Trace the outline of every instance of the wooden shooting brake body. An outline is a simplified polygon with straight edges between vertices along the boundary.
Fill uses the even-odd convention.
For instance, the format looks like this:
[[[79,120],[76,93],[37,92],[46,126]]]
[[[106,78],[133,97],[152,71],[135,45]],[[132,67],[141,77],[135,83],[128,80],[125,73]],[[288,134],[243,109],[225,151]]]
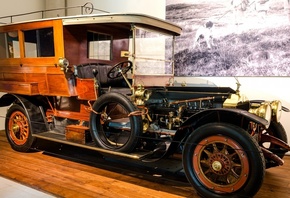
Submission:
[[[69,86],[63,72],[58,66],[58,61],[59,57],[64,57],[63,36],[62,20],[46,20],[44,21],[5,25],[6,26],[0,26],[0,32],[17,32],[18,36],[19,50],[19,56],[14,57],[2,58],[0,60],[0,91],[10,93],[28,95],[60,95],[69,96],[76,93],[70,92]],[[44,28],[53,28],[54,41],[55,51],[55,56],[51,57],[25,57],[24,40],[23,31],[28,30],[41,29]],[[1,53],[6,54],[5,49],[1,48]]]
[[[104,32],[113,35],[114,39],[120,37],[120,40],[115,40],[113,44],[113,55],[111,60],[101,62],[109,65],[113,65],[121,61],[127,60],[127,57],[120,57],[121,51],[128,51],[129,45],[128,39],[131,33],[131,27],[133,24],[145,27],[149,24],[159,30],[166,32],[168,27],[174,27],[177,36],[180,32],[180,28],[148,16],[135,14],[109,14],[111,15],[79,16],[40,20],[9,24],[0,26],[0,33],[17,32],[18,36],[19,49],[17,57],[9,57],[5,58],[2,56],[0,60],[0,91],[3,92],[26,95],[69,96],[84,95],[83,91],[77,89],[68,81],[68,77],[59,65],[59,59],[64,57],[70,61],[70,65],[77,65],[81,63],[95,62],[87,57],[87,31]],[[47,57],[27,57],[25,53],[25,40],[24,31],[44,29],[42,28],[52,28],[53,34],[54,55]],[[5,49],[5,46],[1,46],[1,54],[7,54],[9,49]],[[90,100],[93,97],[89,96]],[[107,25],[103,25],[105,22]]]
[[[58,18],[44,19],[0,25],[0,33],[3,43],[0,47],[0,51],[2,55],[0,61],[0,92],[30,96],[35,96],[39,95],[46,96],[73,97],[83,101],[91,100],[95,100],[98,94],[92,91],[95,87],[93,78],[86,78],[74,77],[74,67],[83,63],[92,64],[108,65],[107,70],[100,66],[99,68],[106,71],[98,75],[102,78],[114,64],[129,59],[126,57],[121,57],[121,51],[129,51],[129,38],[132,34],[131,29],[135,24],[145,28],[149,26],[154,29],[166,33],[180,34],[181,30],[179,27],[150,16],[138,14],[100,14],[98,15],[86,15]],[[112,45],[112,56],[107,60],[96,60],[88,57],[88,45],[87,32],[95,32],[110,35],[114,38]],[[80,105],[79,110],[71,112],[59,110],[52,112],[56,115],[69,118],[80,118],[85,121],[89,121],[89,113],[86,109],[90,107],[85,102]],[[47,43],[38,39],[46,39],[46,36],[52,36],[49,41],[52,49],[47,55],[44,50],[39,48],[45,48]],[[62,68],[59,61],[63,58],[69,60],[70,68]],[[30,38],[29,31],[35,31],[36,39]],[[42,35],[42,38],[39,34],[41,29],[47,29],[46,35]],[[17,36],[9,38],[12,33]],[[32,56],[31,53],[34,50],[36,51]]]

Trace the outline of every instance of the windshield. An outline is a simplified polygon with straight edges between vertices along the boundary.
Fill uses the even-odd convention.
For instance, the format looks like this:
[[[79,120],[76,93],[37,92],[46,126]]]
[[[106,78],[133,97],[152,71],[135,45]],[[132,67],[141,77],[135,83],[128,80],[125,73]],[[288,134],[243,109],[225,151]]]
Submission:
[[[135,27],[133,30],[135,34],[133,45],[129,46],[133,48],[132,52],[133,50],[135,64],[134,73],[144,75],[159,74],[163,74],[161,75],[167,74],[172,75],[174,72],[174,65],[173,56],[174,52],[173,48],[174,40],[174,36],[170,35],[163,34],[159,32],[156,32],[152,30]]]

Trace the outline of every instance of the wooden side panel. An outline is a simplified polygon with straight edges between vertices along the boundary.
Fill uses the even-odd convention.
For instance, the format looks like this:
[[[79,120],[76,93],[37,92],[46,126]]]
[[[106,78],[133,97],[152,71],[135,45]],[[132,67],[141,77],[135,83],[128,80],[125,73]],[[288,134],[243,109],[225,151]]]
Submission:
[[[20,58],[6,58],[0,59],[0,81],[7,82],[11,81],[9,90],[7,87],[0,87],[0,91],[4,92],[9,91],[15,93],[32,95],[36,93],[46,95],[71,96],[75,95],[74,81],[70,73],[69,75],[59,67],[58,62],[59,58],[64,58],[63,28],[61,19],[54,19],[56,20],[39,21],[15,24],[12,24],[0,27],[0,32],[18,31],[18,36],[20,52]],[[23,31],[52,27],[53,27],[54,45],[54,57],[25,57],[24,48],[24,44],[25,40]],[[24,85],[28,87],[23,91],[17,88],[17,81],[22,86]],[[32,83],[36,83],[38,91],[29,91],[29,89],[34,87]]]
[[[66,79],[64,75],[60,74],[47,74],[47,79],[48,91],[49,91],[48,95],[57,95],[66,96],[70,96],[69,91],[69,87],[71,87],[73,89],[73,85],[70,86],[69,81]],[[74,90],[72,90],[70,91],[74,92]]]
[[[3,73],[3,79],[6,81],[14,81],[25,82],[25,78],[23,74],[19,73]]]
[[[44,73],[30,73],[26,74],[26,79],[28,79],[33,82],[38,82],[39,94],[48,95],[49,91],[48,93],[48,87],[46,81],[46,74]]]
[[[76,92],[77,90],[78,99],[85,100],[95,100],[96,98],[94,83],[94,80],[92,79],[83,79],[77,78],[76,85]]]
[[[78,143],[83,144],[84,144],[89,141],[89,128],[84,126],[76,125],[68,125],[66,128],[66,130],[65,135],[67,140]]]
[[[28,95],[37,95],[39,94],[38,83],[32,83],[34,82],[29,83],[25,82],[5,81],[0,81],[0,90],[3,92],[12,93]]]

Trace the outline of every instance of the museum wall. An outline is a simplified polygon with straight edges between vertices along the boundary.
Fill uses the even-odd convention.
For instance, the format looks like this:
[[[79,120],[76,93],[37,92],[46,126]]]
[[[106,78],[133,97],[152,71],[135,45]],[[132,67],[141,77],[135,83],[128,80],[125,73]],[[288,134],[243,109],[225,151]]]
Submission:
[[[176,42],[175,57],[175,76],[180,76],[176,79],[180,82],[187,81],[187,84],[193,83],[197,83],[201,86],[207,85],[220,86],[229,86],[236,90],[236,85],[237,79],[241,85],[240,91],[251,100],[260,99],[270,100],[269,101],[278,99],[282,101],[283,106],[290,108],[290,92],[286,89],[290,82],[290,70],[288,57],[290,48],[289,41],[290,22],[289,1],[281,0],[255,1],[230,0],[166,0],[166,19],[181,26],[183,30],[181,36],[177,38]],[[281,122],[285,128],[290,142],[290,113],[283,112]]]
[[[244,71],[250,71],[255,70],[259,75],[250,75],[238,73],[236,78],[232,75],[217,76],[211,75],[202,75],[193,73],[188,75],[183,74],[176,78],[176,82],[185,82],[189,85],[195,83],[199,84],[201,86],[207,85],[216,86],[229,86],[236,90],[236,81],[238,80],[241,84],[240,91],[250,99],[261,99],[272,100],[277,99],[281,100],[284,106],[290,108],[290,91],[287,89],[290,82],[288,75],[281,75],[281,71],[276,71],[279,75],[272,74],[268,76],[263,75],[261,68],[250,67]],[[120,12],[143,13],[162,18],[166,18],[166,6],[176,3],[179,0],[137,0],[126,0],[121,1],[111,0],[91,0],[95,8],[109,12]],[[1,16],[16,14],[46,9],[52,9],[66,6],[71,7],[84,5],[88,1],[84,0],[21,0],[11,0],[6,2],[5,6],[1,6],[0,9]],[[181,21],[180,26],[185,25],[183,34],[189,37],[186,44],[190,46],[194,44],[194,33],[196,32],[194,24],[186,24]],[[48,17],[55,17],[67,14],[80,14],[79,8],[71,11],[66,10],[54,12],[52,12],[46,15]],[[288,139],[290,136],[290,113],[283,112],[282,119],[281,121],[288,133]],[[1,115],[0,124],[0,129],[4,129],[4,120],[6,108],[1,108],[0,111]],[[181,0],[183,7],[193,3],[199,2],[195,0]],[[30,18],[38,18],[40,15],[31,15]],[[192,71],[197,70],[193,65],[191,68]],[[26,18],[21,17],[16,20],[21,20]],[[236,71],[240,71],[238,67],[235,67]],[[214,0],[212,2],[218,2],[220,1]],[[284,60],[274,60],[280,62]],[[186,56],[193,54],[187,54]],[[278,66],[276,69],[279,70]]]
[[[91,2],[96,10],[92,13],[102,13],[102,11],[113,13],[119,12],[140,13],[151,15],[161,18],[165,18],[165,0],[137,0],[139,1],[133,0],[119,1],[116,7],[116,0],[89,0],[91,1],[85,0],[46,0],[45,2],[46,9],[53,9],[63,7],[67,7],[71,8],[66,11],[66,15],[76,15],[82,13],[78,7],[78,6],[82,6],[86,4],[89,8]],[[57,11],[53,12],[47,13],[47,17],[63,16],[65,12],[61,11]]]
[[[45,5],[43,0],[20,0],[22,1],[16,0],[8,0],[10,1],[6,1],[4,5],[3,3],[0,8],[0,17],[7,16],[9,16],[19,14],[32,12],[42,10],[45,8]],[[13,22],[14,22],[33,19],[41,17],[41,14],[30,14],[32,15],[15,17]],[[9,20],[1,20],[1,22],[9,22]]]

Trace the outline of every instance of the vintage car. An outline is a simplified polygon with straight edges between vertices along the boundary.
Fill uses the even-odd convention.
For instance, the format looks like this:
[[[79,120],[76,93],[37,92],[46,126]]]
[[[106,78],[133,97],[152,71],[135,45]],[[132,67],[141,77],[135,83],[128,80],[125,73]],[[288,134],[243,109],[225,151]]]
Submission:
[[[179,159],[188,180],[201,197],[252,197],[258,192],[262,184],[266,168],[283,165],[283,156],[290,148],[287,144],[286,132],[280,122],[281,112],[289,110],[278,101],[248,100],[239,92],[239,83],[236,90],[229,87],[199,86],[188,86],[176,83],[174,79],[174,48],[175,38],[181,34],[181,27],[163,20],[142,14],[112,14],[108,13],[52,18],[5,24],[0,25],[0,91],[5,93],[0,100],[0,107],[9,106],[6,116],[5,129],[8,142],[15,151],[27,152],[35,148],[35,144],[42,139],[94,150],[104,154],[151,163],[158,160]]]

